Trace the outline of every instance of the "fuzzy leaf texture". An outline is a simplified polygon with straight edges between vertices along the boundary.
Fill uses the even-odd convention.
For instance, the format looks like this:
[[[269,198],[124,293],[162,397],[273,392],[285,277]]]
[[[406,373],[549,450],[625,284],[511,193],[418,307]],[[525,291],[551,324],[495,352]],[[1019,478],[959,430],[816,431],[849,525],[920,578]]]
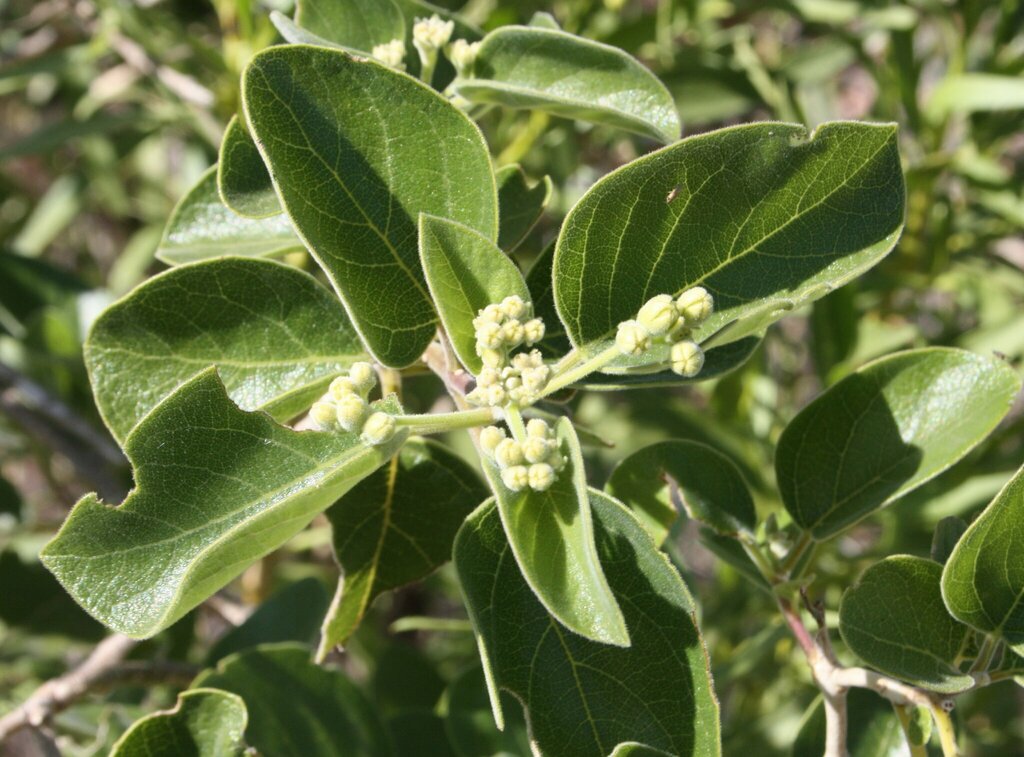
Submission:
[[[234,694],[214,689],[195,689],[179,693],[177,704],[172,710],[153,713],[135,722],[113,746],[109,757],[235,757],[245,753],[243,736],[247,723],[247,712],[242,699]]]
[[[392,0],[298,0],[296,7],[295,24],[311,32],[344,47],[369,53],[377,45],[386,43],[394,39],[406,40],[405,19],[401,10]]]
[[[219,258],[173,269],[148,280],[109,308],[97,320],[86,343],[85,358],[97,405],[110,430],[122,442],[134,426],[167,395],[207,367],[216,366],[232,400],[245,410],[264,409],[283,422],[303,411],[324,391],[331,378],[367,356],[338,299],[312,277],[292,267],[274,261],[237,258]]]
[[[898,353],[870,363],[836,384],[800,412],[783,432],[777,445],[775,467],[782,500],[795,522],[818,540],[828,539],[952,466],[991,432],[1007,412],[1021,385],[1018,376],[1003,360],[956,349],[928,348]]]
[[[496,187],[487,148],[479,129],[444,97],[407,75],[343,51],[302,45],[285,45],[258,52],[244,73],[242,88],[247,118],[289,217],[339,294],[368,348],[381,363],[404,368],[418,359],[435,334],[437,319],[419,262],[416,224],[421,211],[461,223],[494,241],[498,231]]]
[[[942,593],[948,609],[956,618],[981,631],[1004,639],[1018,655],[1024,655],[1024,552],[1021,548],[1024,538],[1024,467],[1005,486],[961,538],[947,562],[942,577]]]
[[[903,226],[904,191],[895,126],[838,122],[821,125],[811,135],[799,124],[766,123],[735,127],[695,136],[638,159],[603,177],[583,196],[566,218],[557,243],[553,268],[556,306],[574,344],[592,352],[606,347],[619,322],[633,317],[648,298],[661,293],[677,294],[700,284],[715,296],[715,313],[695,334],[701,342],[727,324],[746,318],[755,319],[751,326],[734,325],[716,340],[717,345],[758,333],[794,307],[820,297],[872,267],[891,250]],[[619,360],[618,367],[665,367],[669,347],[661,345],[639,360]]]
[[[250,134],[242,120],[234,115],[227,126],[221,143],[217,168],[218,191],[224,204],[235,213],[249,218],[260,219],[281,213],[282,209],[274,190],[269,173]]]
[[[397,453],[406,435],[402,431],[382,447],[367,446],[354,434],[291,430],[278,425],[263,413],[241,411],[229,398],[214,369],[206,370],[185,384],[150,413],[128,438],[124,448],[133,467],[136,487],[119,507],[107,506],[91,493],[78,502],[54,539],[43,548],[41,560],[80,605],[111,629],[138,638],[151,636],[171,624],[240,574],[248,565],[281,546],[335,500]],[[395,413],[398,408],[391,402],[386,408]]]
[[[517,568],[494,504],[485,504],[469,518],[456,540],[455,563],[488,674],[492,702],[500,725],[501,709],[496,706],[498,689],[509,690],[523,703],[538,750],[550,757],[605,757],[621,743],[639,743],[680,757],[720,754],[717,700],[714,695],[706,651],[696,624],[694,603],[683,581],[634,517],[620,503],[593,489],[589,493],[600,554],[610,585],[623,610],[633,644],[627,648],[595,642],[566,631],[543,607]]]

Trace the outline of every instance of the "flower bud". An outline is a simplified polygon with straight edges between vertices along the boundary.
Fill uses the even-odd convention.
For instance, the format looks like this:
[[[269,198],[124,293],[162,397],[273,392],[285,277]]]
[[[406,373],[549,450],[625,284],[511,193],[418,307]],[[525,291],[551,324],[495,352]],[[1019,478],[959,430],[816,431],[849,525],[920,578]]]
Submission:
[[[465,395],[466,400],[471,404],[480,406],[486,404],[485,389],[481,387],[477,387],[469,392]]]
[[[651,337],[649,331],[635,320],[629,320],[619,323],[616,339],[616,345],[622,354],[638,356],[651,347]]]
[[[529,471],[527,467],[522,465],[518,465],[503,469],[501,475],[502,481],[507,488],[514,492],[521,491],[529,486]]]
[[[654,336],[661,336],[669,332],[679,319],[679,315],[672,297],[666,293],[650,298],[638,312],[637,320],[643,326]]]
[[[512,295],[503,299],[500,305],[501,311],[509,318],[514,319],[518,319],[525,315],[527,311],[527,304],[517,295]]]
[[[533,396],[527,388],[522,386],[518,386],[507,391],[508,401],[521,407],[531,404],[534,400]]]
[[[502,405],[506,402],[507,396],[505,388],[499,384],[495,384],[484,388],[484,396],[486,400],[486,404],[492,406],[498,406]]]
[[[372,50],[372,56],[387,66],[395,69],[404,71],[406,67],[404,61],[406,54],[406,49],[404,41],[400,39],[394,39],[388,42],[374,46]]]
[[[434,14],[429,19],[420,18],[416,20],[413,29],[413,42],[421,56],[434,54],[448,43],[454,30],[454,21],[443,21],[438,15]]]
[[[496,323],[486,322],[476,329],[475,336],[478,347],[485,349],[498,349],[502,347],[504,343],[504,334],[503,327]]]
[[[685,377],[692,377],[697,375],[703,367],[705,358],[703,350],[694,341],[686,340],[677,343],[672,346],[670,353],[671,368],[673,372]]]
[[[521,444],[523,455],[528,463],[538,463],[545,462],[552,450],[552,446],[547,439],[535,437],[531,437]]]
[[[486,367],[497,368],[502,365],[505,359],[505,356],[503,352],[495,349],[480,349],[478,353],[483,363]]]
[[[500,324],[504,319],[504,315],[501,309],[498,305],[492,304],[479,311],[477,317],[473,319],[473,324],[474,328],[478,328],[485,323],[496,323]]]
[[[541,367],[531,368],[523,371],[522,376],[523,385],[532,392],[539,392],[547,384],[550,373],[548,366],[539,366]]]
[[[346,376],[334,378],[329,387],[329,394],[334,400],[338,401],[350,395],[357,394],[357,390],[355,382],[350,378]]]
[[[446,48],[446,53],[456,70],[459,76],[468,76],[471,72],[474,63],[480,47],[480,42],[469,43],[464,39],[456,39]]]
[[[523,385],[523,381],[521,377],[516,375],[513,375],[504,380],[504,386],[506,390],[510,390],[518,388]]]
[[[542,340],[545,334],[545,326],[542,320],[538,318],[533,318],[523,324],[524,334],[524,340],[527,345],[532,345]]]
[[[531,488],[536,491],[545,491],[555,482],[555,472],[551,465],[544,463],[538,463],[530,466],[528,470],[528,483]]]
[[[524,456],[522,447],[519,442],[512,439],[504,439],[497,444],[494,451],[494,458],[499,467],[504,468],[522,464],[524,460]]]
[[[526,432],[529,437],[533,438],[546,439],[552,437],[552,432],[549,426],[544,420],[537,418],[533,418],[528,421],[526,425]]]
[[[513,348],[521,344],[525,335],[525,331],[523,325],[519,320],[511,319],[504,324],[500,330],[504,344]]]
[[[337,402],[336,417],[338,424],[347,431],[353,432],[359,430],[368,412],[368,406],[365,400],[358,395],[353,393],[346,396]]]
[[[394,418],[386,413],[377,411],[371,414],[364,424],[362,431],[362,439],[367,443],[373,445],[380,445],[390,440],[394,435],[396,431],[396,422]]]
[[[477,378],[477,386],[486,387],[500,383],[501,378],[501,374],[497,369],[489,367],[484,367],[481,371]]]
[[[350,367],[349,374],[349,378],[357,392],[365,397],[376,385],[377,381],[377,376],[371,364],[367,362],[356,362]]]
[[[487,426],[481,430],[479,439],[481,446],[487,454],[494,457],[495,451],[497,447],[506,437],[504,430],[496,426]]]
[[[683,292],[676,301],[676,306],[680,314],[688,325],[693,326],[701,323],[709,317],[713,311],[714,300],[711,294],[703,287],[694,287]]]
[[[332,402],[322,401],[316,401],[312,405],[308,414],[315,424],[322,429],[327,429],[332,427],[336,421],[336,413],[335,406]]]

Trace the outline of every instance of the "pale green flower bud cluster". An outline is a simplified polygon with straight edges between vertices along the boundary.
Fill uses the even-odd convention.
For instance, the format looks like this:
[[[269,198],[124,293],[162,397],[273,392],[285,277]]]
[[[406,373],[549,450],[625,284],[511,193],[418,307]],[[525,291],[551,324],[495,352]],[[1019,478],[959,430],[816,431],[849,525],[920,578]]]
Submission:
[[[401,71],[405,70],[406,47],[404,41],[400,39],[394,39],[389,42],[374,46],[372,50],[372,56],[389,67]]]
[[[471,75],[474,64],[481,45],[480,41],[471,43],[464,39],[456,39],[447,46],[445,50],[447,56],[455,68],[457,73],[461,77],[465,77]]]
[[[436,61],[438,52],[449,42],[454,31],[454,22],[450,20],[445,21],[435,14],[428,18],[417,18],[413,27],[413,43],[417,50],[423,65],[432,67]]]
[[[352,365],[347,375],[338,377],[331,382],[327,394],[310,408],[310,418],[323,430],[339,428],[349,432],[359,433],[365,442],[372,445],[382,444],[393,438],[396,428],[396,421],[391,415],[371,409],[367,400],[369,392],[376,386],[377,376],[372,366],[365,362],[358,362]]]
[[[674,299],[668,294],[657,295],[648,300],[638,311],[636,318],[619,323],[615,343],[622,355],[638,356],[650,349],[655,339],[663,339],[671,345],[670,358],[671,367],[674,372],[685,377],[697,376],[704,364],[704,354],[700,346],[689,338],[694,328],[704,322],[713,313],[714,303],[712,295],[702,287],[695,287],[685,291]]]
[[[502,481],[508,489],[518,492],[528,488],[537,491],[545,491],[553,484],[566,462],[560,452],[552,429],[544,420],[531,419],[526,426],[527,438],[521,442],[507,437],[504,430],[496,426],[490,426],[482,429],[480,437],[481,447],[499,468]]]
[[[510,357],[510,352],[520,346],[531,346],[544,338],[545,328],[542,319],[531,317],[531,305],[517,296],[511,296],[496,304],[492,304],[481,310],[473,321],[476,339],[476,351],[485,365],[477,378],[477,387],[467,395],[467,400],[476,405],[499,406],[510,404],[525,406],[534,403],[550,378],[551,368],[544,364],[540,351],[520,352]]]

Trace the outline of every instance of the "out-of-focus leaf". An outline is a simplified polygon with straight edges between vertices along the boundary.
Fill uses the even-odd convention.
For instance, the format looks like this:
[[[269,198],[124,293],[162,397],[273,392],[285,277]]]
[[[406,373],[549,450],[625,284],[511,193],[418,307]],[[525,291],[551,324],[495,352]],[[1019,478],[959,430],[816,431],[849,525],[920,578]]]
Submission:
[[[460,674],[449,686],[446,693],[447,707],[446,730],[453,748],[462,757],[489,757],[500,754],[530,754],[529,740],[521,707],[517,700],[505,690],[500,692],[500,709],[504,717],[503,730],[496,729],[488,694],[488,687],[483,669],[476,665]]]
[[[110,757],[230,757],[243,754],[245,750],[243,736],[247,723],[246,707],[241,698],[233,694],[211,688],[202,688],[182,692],[174,709],[151,714],[134,723],[115,744]]]
[[[500,215],[498,245],[502,251],[509,252],[515,250],[539,220],[550,200],[553,186],[549,175],[530,187],[522,167],[517,164],[511,164],[498,169],[495,174],[498,191],[499,214]]]
[[[1017,76],[973,72],[947,76],[931,94],[925,106],[925,113],[933,120],[938,121],[952,113],[970,113],[984,111],[1024,110],[1024,80]]]
[[[260,219],[281,213],[282,209],[273,188],[271,178],[255,144],[243,122],[238,116],[234,116],[229,122],[220,146],[217,177],[219,195],[224,204],[232,211],[247,218]]]
[[[945,564],[956,545],[968,528],[968,523],[958,516],[949,516],[942,519],[937,525],[934,532],[930,553],[932,559],[941,565]]]
[[[40,563],[33,561],[23,561],[13,550],[0,551],[0,586],[6,587],[0,594],[0,620],[11,629],[25,629],[37,637],[54,634],[91,641],[99,640],[104,634],[103,628],[71,599],[52,575]]]

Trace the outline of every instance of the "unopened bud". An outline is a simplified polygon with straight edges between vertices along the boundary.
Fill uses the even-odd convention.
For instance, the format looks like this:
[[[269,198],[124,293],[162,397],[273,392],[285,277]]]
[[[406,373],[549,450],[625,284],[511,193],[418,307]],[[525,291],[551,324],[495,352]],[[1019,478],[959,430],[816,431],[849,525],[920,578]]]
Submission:
[[[336,421],[336,412],[334,403],[323,401],[316,401],[311,407],[309,413],[310,418],[322,429],[327,429],[333,426]]]
[[[529,437],[543,439],[548,439],[551,435],[551,431],[549,426],[544,420],[537,418],[533,418],[528,421],[526,425],[526,432]]]
[[[535,437],[531,437],[521,444],[523,455],[529,463],[538,463],[545,462],[551,450],[551,445],[547,439]]]
[[[478,328],[485,323],[499,323],[504,319],[504,315],[499,305],[492,304],[479,311],[477,316],[473,321],[474,328]]]
[[[329,394],[334,400],[339,401],[348,396],[358,393],[355,382],[346,376],[334,378],[329,387]]]
[[[501,366],[505,358],[504,353],[495,349],[481,349],[478,353],[483,363],[486,367],[497,368]]]
[[[551,465],[544,463],[538,463],[530,466],[528,470],[528,483],[531,488],[536,491],[545,491],[555,482],[555,472]]]
[[[477,378],[477,386],[486,387],[500,383],[501,378],[501,374],[497,369],[489,367],[485,367],[481,371]]]
[[[377,376],[371,364],[367,362],[356,362],[349,368],[349,377],[357,392],[365,397],[376,385],[377,381]]]
[[[507,488],[514,492],[518,492],[528,487],[530,482],[529,474],[529,470],[526,466],[520,465],[516,465],[505,469],[501,471],[501,477],[502,481]]]
[[[434,53],[448,43],[454,30],[454,21],[444,21],[436,14],[426,19],[422,18],[416,20],[413,29],[413,42],[421,55]]]
[[[503,327],[494,322],[486,322],[477,328],[475,333],[477,345],[483,349],[497,349],[502,347],[504,343],[504,336]]]
[[[522,376],[523,385],[533,392],[538,392],[544,388],[549,378],[550,370],[547,366],[539,366],[541,367],[531,368],[523,371]]]
[[[394,418],[386,413],[377,411],[371,414],[364,424],[362,431],[362,439],[367,443],[373,445],[379,445],[388,441],[394,436],[396,429],[396,422]]]
[[[364,399],[355,393],[343,397],[337,404],[336,415],[337,422],[347,431],[353,432],[359,430],[368,412],[368,405]]]
[[[498,406],[502,405],[506,402],[507,396],[505,388],[499,384],[495,384],[484,388],[484,396],[488,405],[493,406]]]
[[[528,321],[523,324],[524,334],[524,340],[526,344],[531,346],[536,343],[541,341],[544,337],[545,333],[545,326],[542,320],[537,317]]]
[[[661,336],[669,332],[679,319],[678,311],[672,297],[666,293],[650,298],[638,312],[637,321],[643,326],[654,336]]]
[[[469,43],[464,39],[457,39],[452,42],[445,51],[456,70],[459,76],[468,76],[471,72],[474,63],[480,47],[480,42]]]
[[[524,456],[522,447],[519,442],[512,439],[504,439],[496,445],[494,452],[494,458],[499,467],[504,468],[522,464],[524,460]]]
[[[670,352],[671,370],[684,377],[695,377],[703,367],[705,358],[703,350],[694,341],[686,340],[673,345]]]
[[[616,345],[622,354],[636,356],[641,354],[651,347],[651,336],[649,331],[635,320],[627,320],[619,324],[616,337]]]
[[[525,315],[527,311],[527,304],[517,295],[512,295],[503,299],[500,305],[502,312],[509,318],[514,319],[518,319]]]
[[[479,439],[481,446],[485,452],[493,457],[497,447],[506,437],[504,430],[496,426],[487,426],[481,430]]]
[[[405,70],[404,60],[406,55],[406,49],[404,41],[400,39],[394,39],[389,42],[374,46],[372,50],[372,56],[384,64],[392,68],[399,70]]]
[[[698,325],[708,318],[713,312],[714,301],[712,296],[704,287],[694,287],[683,292],[676,301],[676,306],[680,314],[689,326]]]
[[[500,330],[504,344],[514,348],[522,343],[525,335],[524,325],[518,320],[512,319],[504,324]]]

